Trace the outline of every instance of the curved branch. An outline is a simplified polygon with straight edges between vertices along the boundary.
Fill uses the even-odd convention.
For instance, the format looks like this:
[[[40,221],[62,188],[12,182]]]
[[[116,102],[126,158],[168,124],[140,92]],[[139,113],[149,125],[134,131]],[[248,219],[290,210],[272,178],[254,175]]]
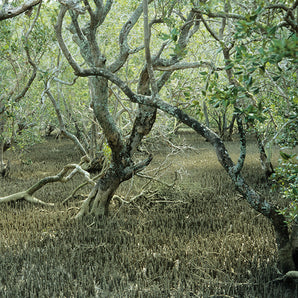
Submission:
[[[150,49],[150,38],[151,34],[149,26],[148,15],[148,0],[143,0],[143,4],[144,24],[144,36],[145,54],[147,67],[148,77],[149,75],[149,80],[153,94],[154,95],[158,93],[157,85],[156,82],[153,69],[152,64]]]
[[[68,9],[66,6],[62,5],[59,12],[56,25],[54,26],[56,33],[57,40],[62,51],[64,55],[68,62],[74,70],[74,71],[79,73],[81,71],[81,67],[79,65],[72,56],[66,45],[62,36],[62,28],[63,22],[65,15],[68,10]]]
[[[131,50],[128,44],[127,39],[129,34],[139,19],[143,12],[143,4],[141,3],[136,9],[129,19],[123,26],[120,32],[119,37],[119,41],[120,51],[117,59],[110,65],[107,67],[113,72],[117,72],[125,63],[129,55],[129,54],[134,53],[144,48],[144,46],[139,47],[134,50]],[[150,3],[154,0],[149,0],[149,4]]]
[[[25,50],[29,64],[32,66],[33,70],[31,75],[26,85],[22,91],[13,99],[13,101],[18,102],[24,97],[29,89],[33,82],[36,77],[37,71],[37,66],[35,62],[32,59],[30,55],[29,48],[27,44],[28,42],[28,38],[34,27],[36,23],[40,13],[41,7],[42,2],[40,1],[36,15],[30,27],[26,33],[24,42],[25,44]]]
[[[27,1],[23,4],[19,6],[15,7],[13,7],[5,3],[0,11],[0,21],[3,20],[15,17],[27,11],[29,11],[35,6],[41,3],[43,1],[41,0],[30,0],[32,1]]]
[[[84,156],[89,154],[87,152],[81,143],[76,136],[71,133],[67,131],[61,112],[57,102],[49,89],[50,87],[48,81],[45,92],[49,98],[53,105],[57,116],[61,132],[68,138],[74,142],[78,147],[79,150],[83,157]]]
[[[214,39],[220,42],[221,41],[219,37],[208,24],[206,20],[204,19],[202,15],[201,14],[201,19],[204,25],[207,30],[211,35]]]
[[[123,181],[130,179],[132,176],[140,172],[146,167],[149,165],[153,158],[153,157],[150,153],[149,157],[135,165],[134,165],[131,167],[126,168],[124,171],[124,176]]]
[[[224,67],[216,67],[210,62],[205,61],[193,62],[181,62],[169,65],[164,64],[162,60],[159,60],[158,62],[154,64],[154,68],[155,70],[164,71],[170,71],[181,70],[186,69],[203,67],[207,67],[213,70],[219,71],[224,69]]]
[[[206,15],[211,18],[227,18],[231,19],[246,20],[245,16],[244,16],[237,14],[233,13],[219,12],[214,13],[212,12],[203,11],[197,8],[193,8],[192,10],[197,13],[203,14]]]

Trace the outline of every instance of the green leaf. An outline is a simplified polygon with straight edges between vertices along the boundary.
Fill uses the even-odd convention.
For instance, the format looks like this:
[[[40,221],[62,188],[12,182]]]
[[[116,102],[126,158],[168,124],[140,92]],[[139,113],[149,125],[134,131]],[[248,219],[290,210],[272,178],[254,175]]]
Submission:
[[[169,34],[161,33],[159,34],[159,38],[161,38],[163,40],[169,40],[170,39],[170,35]]]
[[[246,79],[246,84],[248,87],[252,86],[253,80],[252,76],[249,76],[247,80]]]
[[[285,160],[289,160],[292,156],[289,154],[282,151],[280,151],[280,153],[281,157]]]
[[[229,69],[233,68],[234,65],[235,64],[232,63],[228,64],[225,68],[225,70],[229,70]]]

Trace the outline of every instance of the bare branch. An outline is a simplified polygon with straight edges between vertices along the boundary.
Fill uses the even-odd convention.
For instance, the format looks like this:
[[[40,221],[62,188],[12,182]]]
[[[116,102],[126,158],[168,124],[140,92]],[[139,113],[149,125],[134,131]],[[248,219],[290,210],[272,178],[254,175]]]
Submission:
[[[15,17],[25,12],[30,10],[35,6],[41,3],[43,1],[41,0],[28,0],[23,4],[19,6],[15,7],[13,7],[6,3],[5,2],[0,11],[0,21],[3,20]]]
[[[212,70],[216,70],[216,71],[225,69],[223,68],[225,67],[216,67],[210,62],[201,61],[197,62],[181,62],[171,65],[162,65],[157,63],[154,65],[154,69],[156,70],[163,71],[171,71],[187,69],[193,68],[206,67],[211,69]]]
[[[238,14],[222,12],[217,12],[215,13],[207,11],[203,11],[197,8],[193,8],[192,10],[197,13],[203,14],[208,16],[210,18],[226,18],[242,20],[246,20],[245,16],[240,15]]]
[[[143,0],[143,4],[144,24],[144,36],[145,54],[147,66],[147,69],[152,90],[153,94],[154,95],[158,93],[157,85],[156,82],[152,65],[150,49],[150,36],[151,34],[149,26],[148,15],[148,0]]]
[[[84,177],[87,182],[95,186],[95,181],[90,178],[90,174],[87,171],[83,170],[81,166],[77,164],[67,164],[56,176],[49,176],[42,179],[25,191],[19,192],[8,196],[0,197],[0,204],[19,200],[25,200],[29,202],[41,204],[43,205],[54,206],[54,204],[45,202],[38,199],[33,196],[33,194],[44,186],[49,183],[60,182],[64,183],[68,181],[77,173],[81,173]],[[70,170],[73,171],[66,177],[65,177]]]
[[[206,20],[205,20],[203,16],[201,16],[201,19],[207,30],[211,35],[214,39],[220,42],[221,41],[219,36],[217,36],[217,35],[209,25]]]
[[[28,44],[28,38],[34,27],[36,23],[39,16],[42,3],[41,1],[40,1],[37,12],[33,21],[30,27],[26,33],[25,36],[24,45],[25,43],[25,50],[29,64],[32,66],[33,70],[31,75],[26,85],[22,91],[13,99],[13,101],[18,102],[24,97],[32,84],[36,76],[37,72],[37,66],[35,62],[32,59],[30,55]]]
[[[66,9],[70,9],[78,13],[79,14],[84,14],[86,10],[86,8],[82,6],[81,5],[81,1],[79,0],[57,0],[64,6],[68,8]]]
[[[83,156],[88,155],[87,152],[76,136],[71,133],[67,131],[61,112],[57,102],[52,94],[50,90],[50,81],[48,81],[45,92],[49,98],[53,105],[57,116],[61,132],[68,138],[74,142],[74,144],[76,144],[80,152]]]
[[[132,176],[142,171],[145,167],[149,165],[153,158],[153,157],[150,153],[149,157],[142,161],[137,164],[133,165],[134,166],[125,168],[124,173],[124,177],[123,181],[130,179]]]
[[[108,67],[112,72],[116,72],[123,66],[127,59],[129,54],[135,53],[143,49],[144,47],[143,45],[134,49],[134,50],[130,49],[127,40],[129,34],[139,19],[143,12],[143,4],[141,3],[136,9],[125,24],[123,26],[119,34],[119,43],[120,51],[118,56],[116,60]],[[153,0],[149,0],[150,3]]]
[[[71,66],[74,70],[76,72],[80,73],[81,69],[79,65],[72,56],[69,50],[66,45],[62,36],[62,28],[63,20],[68,9],[67,7],[62,5],[59,12],[56,25],[54,26],[55,28],[57,39],[60,47],[65,57]]]

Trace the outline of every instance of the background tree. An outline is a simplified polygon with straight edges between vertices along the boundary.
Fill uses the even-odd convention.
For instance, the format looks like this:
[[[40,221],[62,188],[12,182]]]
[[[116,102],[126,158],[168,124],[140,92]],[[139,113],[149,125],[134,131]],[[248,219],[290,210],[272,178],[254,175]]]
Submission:
[[[18,25],[12,20],[4,20],[13,17],[25,11],[31,10],[34,6],[41,3],[41,1],[30,1],[22,6],[11,10],[7,0],[5,2],[1,11],[2,20],[0,24],[1,44],[1,51],[0,53],[2,74],[1,83],[2,92],[0,98],[0,172],[2,176],[6,176],[9,170],[9,162],[4,163],[3,155],[4,151],[11,146],[11,144],[16,135],[15,125],[18,125],[18,135],[26,128],[27,123],[22,123],[22,120],[16,121],[17,108],[14,106],[23,99],[33,82],[36,76],[37,68],[35,60],[38,60],[38,53],[40,49],[33,53],[29,51],[29,37],[37,21],[40,11],[41,5],[39,5],[35,16],[31,24],[25,21],[23,24],[25,33],[15,30]],[[27,69],[32,72],[28,77],[25,72],[21,72],[20,69]],[[22,117],[26,116],[22,112]],[[35,113],[31,111],[32,115]]]

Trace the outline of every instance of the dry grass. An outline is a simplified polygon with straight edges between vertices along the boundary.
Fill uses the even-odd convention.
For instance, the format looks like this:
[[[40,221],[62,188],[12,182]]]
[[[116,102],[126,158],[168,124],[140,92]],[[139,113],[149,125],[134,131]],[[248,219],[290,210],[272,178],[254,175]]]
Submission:
[[[0,206],[0,297],[270,297],[297,297],[296,286],[270,282],[278,275],[275,268],[275,250],[274,235],[270,223],[247,206],[236,193],[226,174],[215,159],[215,155],[209,144],[197,139],[190,135],[187,141],[198,149],[198,152],[190,151],[170,156],[168,160],[172,165],[164,170],[166,181],[170,183],[176,169],[183,177],[171,188],[156,183],[151,185],[151,189],[157,192],[153,197],[140,197],[130,204],[121,204],[115,201],[111,207],[111,217],[103,222],[92,225],[84,224],[78,225],[71,218],[76,210],[67,208],[79,206],[75,199],[66,207],[60,204],[80,180],[80,176],[68,184],[48,185],[37,193],[37,197],[49,202],[58,203],[54,208],[44,208],[24,202],[19,202]],[[59,142],[49,139],[22,156],[22,161],[11,154],[13,176],[7,180],[0,180],[0,196],[25,189],[44,176],[55,173],[67,162],[78,161],[79,157],[74,151],[71,144],[66,141]],[[262,184],[261,173],[255,145],[250,142],[248,149],[247,165],[244,171],[249,181],[264,193],[268,192],[268,188]],[[128,182],[120,188],[119,194],[128,197],[137,193],[144,180],[134,178],[134,185]],[[151,169],[160,164],[167,153],[166,149],[156,154]],[[233,158],[237,158],[238,149],[233,142],[227,145],[232,153]]]

